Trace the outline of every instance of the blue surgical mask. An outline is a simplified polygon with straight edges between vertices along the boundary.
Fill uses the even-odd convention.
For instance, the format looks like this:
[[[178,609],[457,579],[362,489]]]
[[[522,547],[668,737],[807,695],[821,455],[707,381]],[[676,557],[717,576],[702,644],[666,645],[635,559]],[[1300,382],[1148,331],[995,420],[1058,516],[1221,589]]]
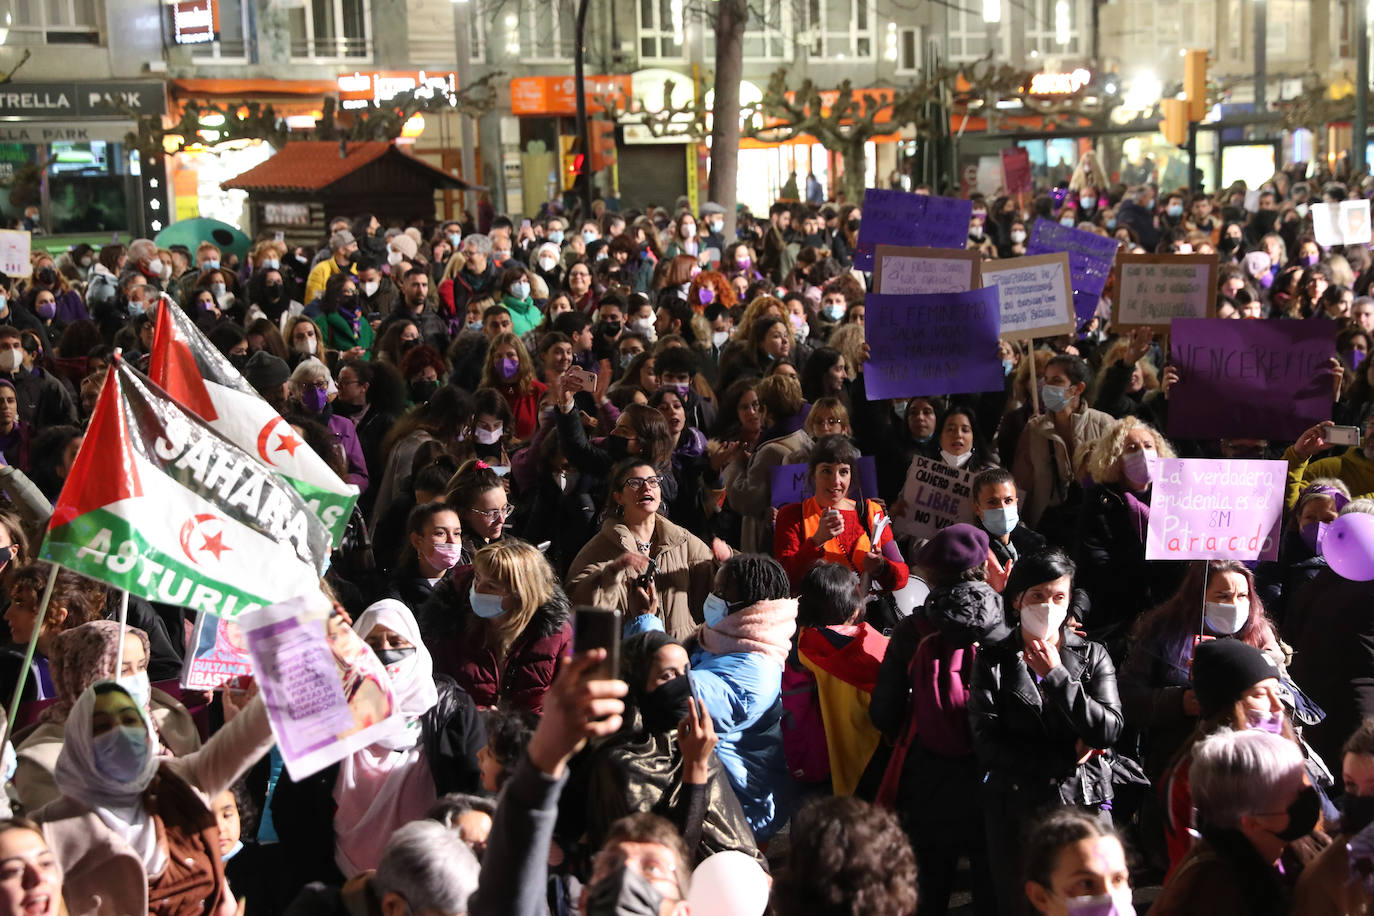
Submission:
[[[465,329],[473,331],[480,331],[483,326],[482,322],[480,321],[467,322],[465,325]]]
[[[1002,365],[1004,376],[1009,376],[1012,372],[1014,368],[1014,363],[1011,359],[1002,360]]]
[[[582,233],[583,239],[585,243],[589,244],[597,240],[598,236],[595,232],[587,231]]]
[[[561,230],[551,230],[547,232],[547,240],[553,243],[561,245],[564,239],[564,232]]]
[[[1118,226],[1118,222],[1115,216],[1111,216],[1113,217],[1108,217],[1105,221],[1106,228],[1109,230],[1113,230]]]
[[[981,509],[981,516],[984,528],[991,534],[999,538],[1008,536],[1019,522],[1018,506],[1012,505],[993,509]]]
[[[638,354],[630,352],[620,354],[619,364],[621,369],[628,369],[628,368]]]
[[[505,612],[503,605],[503,597],[496,595],[492,595],[476,592],[475,585],[470,587],[469,602],[474,613],[480,618],[490,620],[502,616]]]
[[[220,261],[217,259],[203,261],[201,265],[202,270],[211,270],[218,269],[220,265]]]
[[[516,299],[523,300],[528,298],[530,294],[530,284],[526,281],[522,280],[512,284],[511,293]]]
[[[714,627],[730,614],[728,603],[721,596],[711,592],[706,598],[703,604],[703,613],[705,622],[708,627]]]
[[[452,248],[456,250],[459,248],[462,237],[461,233],[455,232],[447,233],[447,238]]]
[[[120,677],[117,682],[128,692],[135,702],[146,709],[150,706],[151,696],[151,686],[149,676],[146,670],[127,677]]]
[[[214,296],[217,302],[222,301],[226,295],[227,291],[227,286],[223,283],[214,283],[210,285],[210,290]]]
[[[240,841],[236,841],[233,847],[226,853],[222,857],[222,861],[228,862],[243,850],[244,844]]]
[[[1166,207],[1166,212],[1169,217],[1177,219],[1183,215],[1183,208],[1181,204],[1173,204]]]
[[[834,304],[822,305],[822,315],[828,320],[833,321],[838,321],[842,319],[845,313],[845,306]]]
[[[279,269],[280,263],[278,259],[273,258],[271,259],[264,259],[260,265],[263,270],[274,270]]]
[[[1065,409],[1072,403],[1072,396],[1067,386],[1057,386],[1045,385],[1041,392],[1042,403],[1049,412],[1056,413]]]
[[[146,303],[142,300],[130,299],[127,304],[128,311],[131,317],[143,314],[146,310]]]
[[[147,730],[142,724],[135,726],[118,726],[96,737],[93,742],[94,761],[97,769],[102,775],[119,783],[132,783],[141,773],[150,753]]]

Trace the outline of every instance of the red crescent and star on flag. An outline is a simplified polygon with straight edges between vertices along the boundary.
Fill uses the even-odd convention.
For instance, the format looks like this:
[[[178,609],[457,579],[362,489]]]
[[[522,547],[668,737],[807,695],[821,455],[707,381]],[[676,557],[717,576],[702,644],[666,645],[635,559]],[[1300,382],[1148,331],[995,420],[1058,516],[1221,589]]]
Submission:
[[[277,462],[273,460],[272,455],[283,451],[293,458],[296,451],[303,443],[294,430],[282,417],[278,416],[264,424],[257,437],[257,449],[261,458],[270,465],[276,466]]]
[[[201,513],[188,518],[182,525],[179,532],[179,542],[183,552],[191,562],[199,565],[205,554],[211,554],[216,561],[222,560],[222,554],[233,549],[224,543],[224,520],[213,513]]]

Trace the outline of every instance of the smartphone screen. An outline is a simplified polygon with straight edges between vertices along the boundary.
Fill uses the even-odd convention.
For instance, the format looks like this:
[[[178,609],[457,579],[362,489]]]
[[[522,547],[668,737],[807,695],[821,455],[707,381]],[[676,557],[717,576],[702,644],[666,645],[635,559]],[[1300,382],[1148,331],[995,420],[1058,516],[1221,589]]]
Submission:
[[[589,679],[614,679],[619,677],[619,652],[621,640],[621,612],[617,609],[610,609],[579,605],[574,612],[573,650],[575,654],[598,648],[607,649],[607,658],[589,672]]]

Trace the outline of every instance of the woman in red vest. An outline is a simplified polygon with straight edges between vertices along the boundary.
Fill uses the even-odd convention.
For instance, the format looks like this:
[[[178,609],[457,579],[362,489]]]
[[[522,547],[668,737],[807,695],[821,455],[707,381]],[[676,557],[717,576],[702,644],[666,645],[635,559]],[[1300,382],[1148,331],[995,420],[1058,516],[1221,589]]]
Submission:
[[[809,474],[815,496],[780,508],[775,523],[775,554],[787,572],[795,593],[802,576],[817,562],[844,564],[882,590],[897,591],[907,584],[908,568],[892,536],[882,504],[864,497],[853,478],[860,455],[854,445],[846,436],[832,435],[819,438],[809,459]]]

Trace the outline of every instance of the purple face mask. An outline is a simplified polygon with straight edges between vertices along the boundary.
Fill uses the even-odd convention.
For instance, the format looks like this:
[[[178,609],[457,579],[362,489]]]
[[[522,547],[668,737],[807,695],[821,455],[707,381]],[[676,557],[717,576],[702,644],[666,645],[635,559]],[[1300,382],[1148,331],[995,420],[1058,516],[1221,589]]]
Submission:
[[[752,260],[748,257],[736,260],[736,266],[741,270],[748,270],[751,266]]]
[[[715,295],[714,290],[708,287],[701,287],[698,292],[698,296],[699,302],[703,305],[708,305],[715,300]]]
[[[1248,709],[1246,715],[1249,728],[1264,731],[1274,735],[1282,735],[1283,730],[1284,716],[1282,711],[1274,713],[1261,713]]]
[[[327,390],[311,385],[302,392],[301,400],[306,409],[312,412],[317,413],[323,410],[327,402]]]
[[[513,379],[517,375],[519,368],[519,362],[517,358],[507,357],[500,360],[499,369],[501,375],[504,380],[509,381]]]
[[[46,320],[53,318],[55,316],[56,308],[54,301],[44,301],[37,304],[36,308],[36,312],[39,318]]]
[[[1302,257],[1302,262],[1309,267],[1315,266],[1319,260],[1319,256],[1314,254],[1310,254]]]

